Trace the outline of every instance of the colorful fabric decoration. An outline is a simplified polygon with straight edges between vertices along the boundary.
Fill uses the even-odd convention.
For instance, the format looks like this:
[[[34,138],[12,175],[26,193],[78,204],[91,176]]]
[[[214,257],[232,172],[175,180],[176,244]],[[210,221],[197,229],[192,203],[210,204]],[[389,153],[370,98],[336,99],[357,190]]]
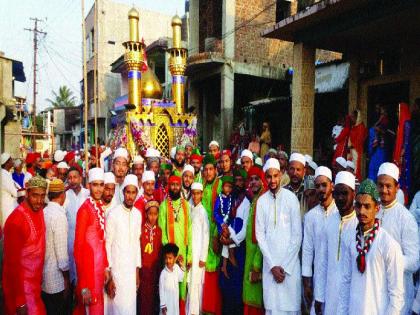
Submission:
[[[375,219],[375,223],[374,223],[373,227],[366,236],[364,236],[360,224],[358,225],[357,229],[358,233],[356,235],[356,247],[358,254],[357,259],[356,257],[357,267],[359,271],[359,272],[364,273],[364,272],[366,268],[366,257],[365,257],[369,250],[376,236],[379,229],[379,219]]]

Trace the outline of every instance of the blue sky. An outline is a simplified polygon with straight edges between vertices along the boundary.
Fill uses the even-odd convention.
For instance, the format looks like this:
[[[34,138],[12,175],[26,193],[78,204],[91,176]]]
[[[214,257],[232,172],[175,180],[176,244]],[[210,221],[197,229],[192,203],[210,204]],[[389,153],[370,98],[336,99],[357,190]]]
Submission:
[[[33,22],[29,17],[36,17],[45,20],[38,25],[40,29],[48,33],[40,42],[38,60],[39,69],[38,76],[38,94],[37,98],[38,110],[45,108],[48,104],[44,99],[52,97],[51,90],[58,90],[59,85],[67,85],[79,100],[79,82],[82,77],[81,22],[81,0],[0,0],[0,51],[4,52],[6,57],[23,61],[27,81],[22,84],[17,82],[16,95],[21,96],[26,96],[29,102],[32,103],[33,61],[33,33],[24,30],[24,28],[33,28]],[[116,2],[133,4],[137,7],[172,15],[178,12],[181,16],[184,12],[184,0],[112,0]],[[94,0],[85,0],[85,10],[86,14],[93,4]]]

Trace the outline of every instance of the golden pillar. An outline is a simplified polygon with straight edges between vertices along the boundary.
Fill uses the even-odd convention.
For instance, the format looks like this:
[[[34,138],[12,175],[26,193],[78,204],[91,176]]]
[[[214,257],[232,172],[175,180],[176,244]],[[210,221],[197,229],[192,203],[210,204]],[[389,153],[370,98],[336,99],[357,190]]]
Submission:
[[[131,131],[130,121],[135,112],[142,112],[141,79],[141,72],[144,62],[143,58],[144,54],[144,44],[139,41],[139,29],[138,25],[139,21],[139,13],[134,7],[128,12],[129,26],[129,34],[130,36],[129,41],[122,43],[125,48],[124,61],[128,79],[128,101],[126,118],[127,124],[126,130],[127,134],[127,148],[133,157],[136,152],[135,145]]]
[[[177,15],[172,18],[173,40],[173,44],[169,51],[170,55],[169,66],[172,77],[172,98],[176,104],[177,114],[183,114],[185,110],[184,105],[184,100],[185,78],[184,76],[186,67],[187,57],[187,49],[181,47],[181,31],[182,21]]]

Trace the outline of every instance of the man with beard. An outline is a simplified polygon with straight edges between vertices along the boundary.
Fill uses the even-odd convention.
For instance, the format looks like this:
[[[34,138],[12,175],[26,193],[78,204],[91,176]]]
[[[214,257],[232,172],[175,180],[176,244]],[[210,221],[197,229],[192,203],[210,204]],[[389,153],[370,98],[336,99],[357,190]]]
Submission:
[[[219,161],[221,172],[221,176],[231,176],[233,175],[232,168],[231,151],[229,150],[223,150],[220,157]]]
[[[124,148],[118,148],[114,153],[113,157],[112,166],[112,170],[114,174],[116,183],[115,192],[115,200],[116,204],[121,204],[123,201],[123,196],[121,186],[128,171],[129,167],[129,158],[127,150]]]
[[[4,238],[3,285],[5,314],[46,314],[45,308],[41,298],[41,286],[45,253],[46,249],[45,226],[43,209],[45,205],[45,201],[47,186],[46,180],[39,176],[34,176],[26,183],[27,197],[24,202],[17,207],[10,215],[7,220],[4,229]]]
[[[103,208],[105,212],[106,217],[107,216],[110,210],[115,206],[116,206],[114,197],[115,191],[115,184],[116,186],[115,178],[114,174],[111,172],[106,172],[104,175],[104,191],[102,196]]]
[[[258,199],[256,209],[256,239],[263,256],[263,271],[262,273],[264,306],[266,310],[266,314],[282,314],[295,315],[300,314],[301,306],[301,269],[299,257],[299,252],[301,247],[302,233],[302,226],[300,214],[299,203],[295,195],[290,191],[280,187],[281,175],[279,160],[271,158],[265,163],[264,168],[265,174],[269,190]]]
[[[337,312],[337,308],[339,296],[339,283],[342,272],[341,267],[343,240],[354,232],[358,223],[353,205],[354,205],[355,187],[355,176],[349,172],[343,171],[338,173],[335,179],[335,184],[333,194],[338,211],[330,215],[325,225],[325,230],[322,234],[320,253],[319,271],[314,284],[315,310],[316,314],[335,315]],[[318,179],[318,184],[322,179]]]
[[[248,172],[251,167],[254,163],[253,162],[253,156],[252,152],[247,149],[244,149],[241,153],[241,157],[240,155],[241,161],[241,165],[243,169],[247,172]]]
[[[264,314],[262,280],[262,254],[256,239],[255,228],[256,224],[255,220],[256,216],[256,206],[259,198],[267,189],[264,176],[264,172],[260,169],[256,167],[251,167],[249,174],[250,179],[249,182],[250,188],[253,196],[249,210],[249,214],[244,222],[246,234],[246,241],[245,246],[246,250],[244,274],[243,279],[243,292],[244,314],[256,314],[254,315]]]
[[[137,293],[140,283],[141,254],[140,249],[139,242],[141,234],[142,221],[143,219],[139,211],[134,208],[134,204],[138,191],[138,179],[136,175],[130,174],[125,177],[122,187],[124,198],[123,204],[114,207],[107,218],[106,227],[106,248],[111,280],[108,286],[107,290],[112,300],[109,306],[112,314],[119,315],[136,315],[136,304]]]
[[[292,153],[289,160],[289,165],[287,171],[290,179],[290,183],[284,187],[293,192],[299,200],[300,204],[301,213],[302,217],[306,213],[307,209],[305,201],[303,197],[304,191],[304,187],[305,165],[306,163],[305,158],[302,154],[298,153]]]
[[[136,175],[138,179],[138,184],[139,190],[138,197],[143,193],[142,182],[142,176],[144,172],[144,159],[139,155],[138,155],[133,158],[132,168],[131,170],[132,174]]]
[[[213,211],[215,202],[218,195],[221,191],[222,181],[217,177],[216,164],[216,159],[211,153],[205,156],[203,163],[204,169],[203,173],[205,182],[202,203],[207,213],[210,226],[209,250],[206,263],[206,270],[204,278],[203,293],[204,291],[202,309],[204,313],[221,314],[221,295],[218,282],[219,276],[218,268],[220,261],[220,249],[216,224],[213,218]]]
[[[315,184],[316,194],[320,203],[307,212],[304,217],[304,234],[302,248],[302,273],[304,289],[304,294],[306,305],[310,307],[312,315],[315,312],[312,306],[313,298],[313,289],[314,285],[318,280],[320,268],[321,241],[324,237],[326,221],[330,215],[334,214],[338,211],[335,204],[332,194],[333,192],[332,173],[330,169],[321,165],[315,172]]]
[[[394,238],[401,247],[404,261],[404,306],[401,315],[411,314],[411,308],[415,294],[414,290],[413,275],[418,270],[419,251],[418,227],[414,216],[401,204],[397,200],[397,194],[399,187],[398,181],[399,179],[399,169],[395,164],[387,162],[379,166],[377,182],[380,199],[380,208],[377,217],[380,221],[380,225]]]
[[[66,193],[66,200],[64,206],[68,223],[68,249],[70,265],[70,280],[73,286],[75,285],[76,277],[76,269],[75,265],[73,251],[74,253],[74,245],[76,222],[77,214],[80,207],[85,201],[89,196],[89,190],[81,186],[82,180],[82,176],[80,170],[77,168],[73,167],[68,170],[67,183],[68,185]]]
[[[162,244],[175,243],[179,248],[179,255],[182,256],[187,265],[191,265],[191,228],[190,207],[188,202],[181,197],[181,178],[174,175],[169,177],[169,191],[168,195],[159,207],[159,213],[158,224],[162,231]],[[179,292],[180,296],[180,314],[185,314],[187,272],[184,276],[184,281],[180,284],[180,288]]]
[[[193,166],[194,170],[195,177],[194,178],[194,182],[198,182],[203,184],[203,180],[201,170],[203,158],[203,156],[201,156],[199,151],[196,148],[194,152],[193,150],[193,153],[190,158],[190,164]]]
[[[192,207],[193,203],[192,205],[191,194],[191,186],[194,181],[194,168],[190,165],[186,164],[188,165],[185,165],[183,170],[182,173],[182,186],[181,193],[183,198],[189,202]]]
[[[64,182],[66,182],[68,172],[69,168],[68,164],[66,162],[62,161],[57,164],[57,178],[63,181]]]
[[[74,246],[74,255],[77,271],[77,281],[76,294],[78,303],[74,313],[76,315],[88,313],[94,315],[104,314],[104,286],[109,280],[108,264],[105,246],[105,214],[101,200],[104,188],[104,173],[102,168],[91,168],[88,176],[90,191],[90,196],[82,205],[77,213],[76,228]]]
[[[173,174],[177,176],[181,176],[182,174],[185,163],[185,148],[182,146],[177,146],[176,149],[175,153],[175,157],[173,160],[174,165]]]

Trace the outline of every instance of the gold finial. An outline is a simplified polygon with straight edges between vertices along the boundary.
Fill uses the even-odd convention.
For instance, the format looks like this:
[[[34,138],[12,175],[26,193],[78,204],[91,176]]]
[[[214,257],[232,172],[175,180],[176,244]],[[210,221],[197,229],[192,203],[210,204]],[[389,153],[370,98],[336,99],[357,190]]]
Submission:
[[[128,15],[129,21],[130,37],[130,41],[137,42],[139,41],[139,31],[138,27],[139,19],[139,13],[134,7],[129,11]]]
[[[161,99],[163,94],[162,88],[157,77],[150,67],[148,67],[146,71],[142,74],[142,93],[141,91],[142,98]]]
[[[171,23],[173,31],[173,48],[181,48],[181,30],[182,22],[181,18],[177,15],[175,15],[172,19],[172,23]]]

